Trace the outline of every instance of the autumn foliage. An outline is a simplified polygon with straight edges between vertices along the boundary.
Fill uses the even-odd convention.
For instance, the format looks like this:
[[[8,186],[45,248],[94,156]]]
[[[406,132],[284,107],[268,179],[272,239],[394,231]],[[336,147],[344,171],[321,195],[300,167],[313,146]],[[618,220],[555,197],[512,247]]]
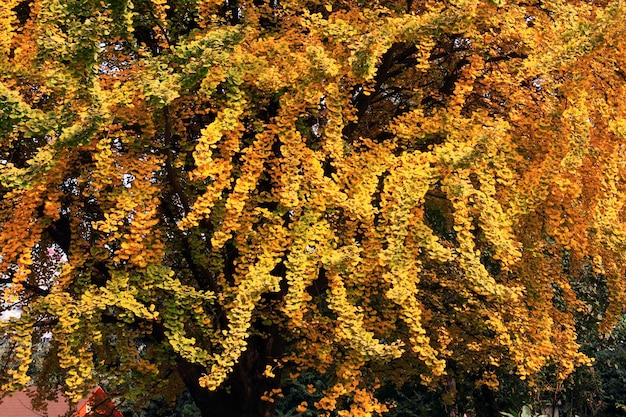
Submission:
[[[586,309],[571,287],[583,267],[606,279],[612,296],[604,330],[622,310],[626,288],[623,270],[626,242],[624,218],[626,141],[626,6],[622,2],[461,0],[457,1],[255,0],[5,0],[0,7],[0,278],[5,310],[21,309],[21,317],[0,324],[8,344],[0,363],[2,393],[23,387],[33,378],[42,389],[60,386],[74,399],[103,379],[137,403],[187,387],[206,416],[269,415],[281,385],[308,369],[328,376],[332,382],[320,401],[298,407],[332,415],[372,416],[386,409],[373,395],[380,384],[418,378],[432,387],[462,371],[482,374],[481,384],[497,388],[496,368],[528,379],[550,364],[561,379],[589,360],[579,352],[573,314]],[[37,339],[50,333],[38,374],[28,373]]]

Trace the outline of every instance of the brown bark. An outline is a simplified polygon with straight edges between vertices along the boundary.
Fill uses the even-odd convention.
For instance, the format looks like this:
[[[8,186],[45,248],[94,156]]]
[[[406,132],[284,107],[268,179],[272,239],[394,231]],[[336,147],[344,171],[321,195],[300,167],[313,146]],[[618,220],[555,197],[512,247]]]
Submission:
[[[279,336],[274,335],[266,338],[255,336],[251,337],[248,342],[248,348],[243,353],[230,376],[222,388],[215,391],[209,391],[198,384],[198,380],[206,370],[202,367],[188,362],[181,358],[177,359],[177,370],[188,389],[196,405],[200,410],[203,417],[271,417],[274,412],[275,404],[260,399],[264,394],[279,386],[279,377],[269,378],[263,375],[266,364],[272,364],[272,358],[278,358],[282,351],[282,341]]]

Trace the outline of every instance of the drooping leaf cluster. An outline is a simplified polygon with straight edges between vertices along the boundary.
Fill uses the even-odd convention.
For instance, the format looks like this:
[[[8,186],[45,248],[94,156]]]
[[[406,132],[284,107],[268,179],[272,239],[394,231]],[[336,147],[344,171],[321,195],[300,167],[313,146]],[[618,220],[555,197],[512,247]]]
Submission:
[[[573,290],[563,260],[573,269],[587,267],[606,277],[611,300],[606,330],[622,309],[626,288],[622,270],[626,237],[623,209],[626,70],[624,4],[571,1],[513,2],[468,0],[424,1],[7,0],[0,8],[0,276],[5,310],[20,309],[21,317],[0,324],[12,347],[3,355],[2,392],[28,385],[33,340],[52,334],[43,371],[35,377],[40,387],[57,380],[73,399],[104,377],[139,404],[153,393],[176,393],[184,383],[202,408],[222,407],[219,395],[239,396],[243,404],[271,404],[280,393],[281,379],[309,369],[328,375],[332,382],[317,402],[302,407],[340,415],[373,415],[387,408],[372,396],[382,380],[399,383],[419,375],[423,383],[435,385],[457,372],[481,373],[481,384],[497,388],[496,369],[505,367],[525,379],[551,364],[561,380],[589,359],[578,350],[573,312],[586,309]]]

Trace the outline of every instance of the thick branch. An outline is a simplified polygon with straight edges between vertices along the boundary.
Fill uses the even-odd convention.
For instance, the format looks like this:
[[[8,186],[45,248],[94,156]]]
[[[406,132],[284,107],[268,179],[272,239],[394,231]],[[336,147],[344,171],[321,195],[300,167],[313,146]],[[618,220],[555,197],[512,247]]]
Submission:
[[[189,199],[183,190],[181,183],[173,165],[174,161],[173,149],[174,144],[171,127],[171,120],[169,112],[169,106],[165,106],[163,109],[163,114],[165,126],[164,130],[166,153],[166,159],[165,163],[168,181],[174,192],[180,199],[185,214],[189,213],[190,207]]]
[[[49,295],[50,291],[49,289],[42,288],[36,285],[28,283],[29,282],[21,282],[20,285],[25,289],[37,295],[41,296],[45,296]],[[13,283],[13,281],[11,277],[7,278],[0,279],[0,285],[4,285]]]

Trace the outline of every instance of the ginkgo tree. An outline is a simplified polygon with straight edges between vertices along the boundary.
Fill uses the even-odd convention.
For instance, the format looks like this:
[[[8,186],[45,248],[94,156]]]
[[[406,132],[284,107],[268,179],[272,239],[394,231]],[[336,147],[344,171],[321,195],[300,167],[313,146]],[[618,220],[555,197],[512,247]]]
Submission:
[[[308,369],[327,376],[330,383],[320,400],[297,407],[324,415],[372,416],[388,408],[373,395],[382,383],[418,379],[433,388],[463,372],[481,373],[480,384],[497,388],[496,369],[505,368],[525,380],[550,365],[561,380],[589,360],[579,350],[573,314],[586,308],[571,289],[570,272],[585,267],[606,278],[611,296],[604,332],[622,311],[626,288],[623,271],[626,242],[624,222],[626,139],[626,6],[621,2],[550,1],[308,0],[5,0],[0,7],[0,276],[4,309],[18,316],[0,323],[6,344],[1,361],[0,387],[6,393],[34,383],[43,392],[60,388],[74,401],[102,379],[136,405],[188,390],[205,416],[270,416],[281,386]],[[41,368],[34,376],[30,365],[35,355],[43,355]],[[52,337],[48,344],[35,343],[45,334]]]

